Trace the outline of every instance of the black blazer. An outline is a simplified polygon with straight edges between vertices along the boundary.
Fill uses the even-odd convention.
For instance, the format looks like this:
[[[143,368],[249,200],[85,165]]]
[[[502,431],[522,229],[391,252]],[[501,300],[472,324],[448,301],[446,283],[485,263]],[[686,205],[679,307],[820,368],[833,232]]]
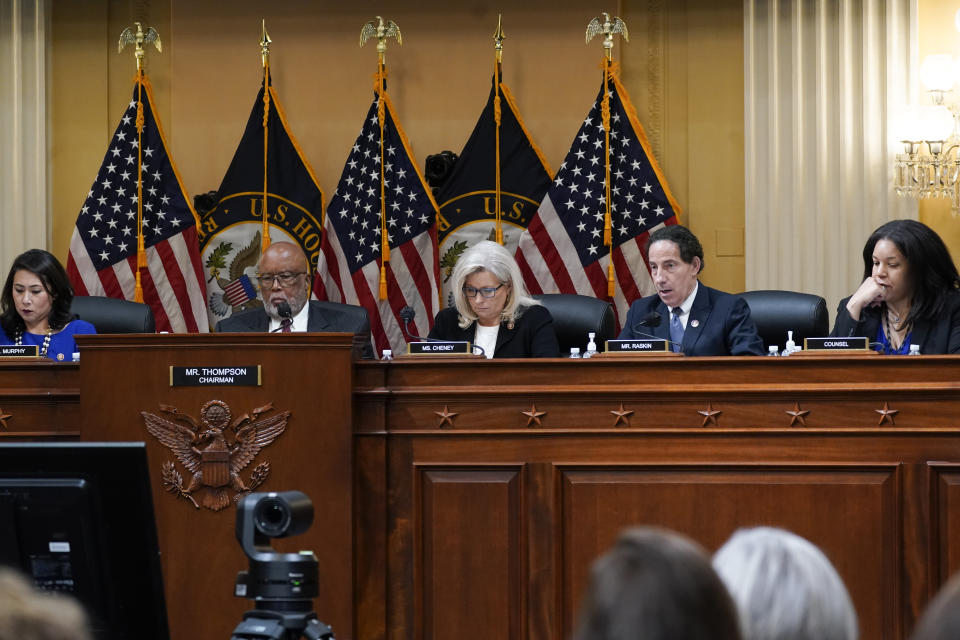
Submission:
[[[938,317],[931,319],[918,321],[911,331],[910,344],[919,344],[921,354],[950,354],[960,352],[960,292],[951,289],[946,295],[943,308]],[[847,297],[840,301],[834,326],[831,335],[840,337],[855,336],[866,336],[871,342],[875,341],[882,320],[880,307],[867,307],[862,310],[860,320],[854,321],[845,307],[851,298]]]
[[[541,305],[523,308],[521,314],[514,324],[514,328],[510,329],[502,322],[498,332],[494,358],[559,357],[559,348],[550,313]],[[443,340],[474,342],[476,326],[475,321],[465,329],[459,328],[459,313],[455,307],[449,307],[442,310],[436,315],[433,326],[428,337]]]
[[[332,302],[311,300],[308,304],[308,332],[350,332],[355,334],[357,343],[363,340],[362,357],[373,358],[373,351],[370,336],[370,326],[367,311],[362,307]],[[269,325],[269,319],[262,306],[235,314],[218,322],[215,327],[215,332],[267,332]]]
[[[743,298],[722,292],[699,283],[697,294],[690,312],[681,347],[681,352],[688,356],[758,355],[764,355],[763,343],[751,318],[749,308]],[[630,308],[619,339],[643,338],[641,331],[666,340],[670,339],[669,324],[671,311],[656,294],[635,301]],[[639,327],[634,331],[634,326],[655,311],[661,315],[661,324],[655,328]]]

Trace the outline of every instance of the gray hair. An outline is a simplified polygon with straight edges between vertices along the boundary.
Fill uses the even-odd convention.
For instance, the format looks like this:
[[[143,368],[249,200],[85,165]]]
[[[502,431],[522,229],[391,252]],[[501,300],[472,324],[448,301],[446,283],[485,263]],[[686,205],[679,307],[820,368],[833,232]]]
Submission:
[[[484,240],[467,249],[456,262],[452,274],[452,290],[456,307],[460,317],[459,325],[462,329],[470,326],[477,318],[463,292],[463,287],[467,278],[474,273],[485,271],[490,273],[503,284],[511,285],[511,290],[508,295],[502,314],[504,321],[513,322],[519,317],[520,307],[539,305],[538,301],[532,298],[527,291],[517,262],[505,248],[496,242]]]
[[[856,640],[858,633],[856,613],[844,583],[824,553],[809,541],[783,529],[766,527],[739,530],[714,554],[713,565],[733,597],[740,613],[743,640]]]

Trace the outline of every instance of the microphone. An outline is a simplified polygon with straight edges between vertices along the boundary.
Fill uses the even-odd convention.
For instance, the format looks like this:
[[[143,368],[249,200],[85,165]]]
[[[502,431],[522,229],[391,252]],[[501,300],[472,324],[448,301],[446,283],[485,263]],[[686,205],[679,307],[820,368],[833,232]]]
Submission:
[[[282,318],[281,322],[281,326],[272,331],[275,332],[281,331],[285,326],[292,325],[292,311],[288,302],[284,300],[280,300],[276,305],[277,314]]]
[[[650,311],[643,319],[632,326],[631,331],[639,337],[657,340],[665,340],[668,345],[673,346],[673,341],[639,330],[638,327],[647,327],[656,328],[662,323],[662,315],[656,311]],[[682,348],[679,352],[682,353]]]
[[[411,306],[407,305],[398,312],[403,323],[404,332],[410,339],[423,342],[447,342],[447,341],[434,338],[419,336],[411,333],[409,329],[409,324],[415,317],[415,311]],[[481,355],[485,355],[484,348],[472,343],[471,348],[479,351]]]

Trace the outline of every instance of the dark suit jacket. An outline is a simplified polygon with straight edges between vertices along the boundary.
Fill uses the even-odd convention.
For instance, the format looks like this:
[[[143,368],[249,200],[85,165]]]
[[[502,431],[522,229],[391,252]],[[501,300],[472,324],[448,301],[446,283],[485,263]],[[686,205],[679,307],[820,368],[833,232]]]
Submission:
[[[519,318],[515,321],[513,329],[509,329],[505,323],[500,324],[494,355],[495,358],[559,357],[559,348],[550,313],[541,305],[524,308]],[[464,329],[459,328],[459,313],[455,307],[448,307],[438,313],[428,337],[442,340],[474,342],[476,322]]]
[[[308,332],[353,332],[356,337],[355,342],[363,341],[362,356],[366,358],[373,358],[373,351],[370,339],[370,325],[366,310],[362,307],[332,302],[309,300],[308,323]],[[269,325],[269,319],[262,306],[232,315],[216,324],[215,332],[267,332]]]
[[[764,355],[763,343],[751,318],[749,308],[742,298],[707,287],[700,283],[689,316],[680,351],[689,356],[754,355]],[[642,332],[669,340],[670,309],[661,301],[658,295],[651,295],[636,301],[631,305],[619,339],[643,338]],[[633,327],[655,311],[661,315],[661,324],[656,327]]]
[[[911,331],[910,344],[920,344],[921,354],[947,354],[960,352],[960,292],[953,290],[947,293],[941,313],[935,319],[918,321]],[[836,319],[831,335],[844,337],[851,336],[866,336],[871,342],[875,340],[882,320],[880,307],[869,307],[862,309],[860,321],[854,321],[846,308],[849,296],[839,303]]]

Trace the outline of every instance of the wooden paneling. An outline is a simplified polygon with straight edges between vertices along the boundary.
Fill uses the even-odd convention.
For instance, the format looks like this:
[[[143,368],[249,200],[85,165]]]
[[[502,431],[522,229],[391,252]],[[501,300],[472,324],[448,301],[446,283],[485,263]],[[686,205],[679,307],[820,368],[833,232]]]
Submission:
[[[0,440],[29,438],[34,439],[53,437],[61,438],[78,437],[80,433],[80,376],[78,366],[72,363],[57,363],[46,360],[36,361],[0,360]]]
[[[414,636],[420,638],[439,640],[452,637],[467,639],[508,638],[519,637],[522,617],[522,589],[524,582],[520,574],[523,549],[521,527],[523,520],[520,514],[521,495],[520,468],[510,468],[463,466],[419,466],[415,468],[418,506],[415,522],[417,543],[415,582],[418,587],[415,608],[420,613]]]

